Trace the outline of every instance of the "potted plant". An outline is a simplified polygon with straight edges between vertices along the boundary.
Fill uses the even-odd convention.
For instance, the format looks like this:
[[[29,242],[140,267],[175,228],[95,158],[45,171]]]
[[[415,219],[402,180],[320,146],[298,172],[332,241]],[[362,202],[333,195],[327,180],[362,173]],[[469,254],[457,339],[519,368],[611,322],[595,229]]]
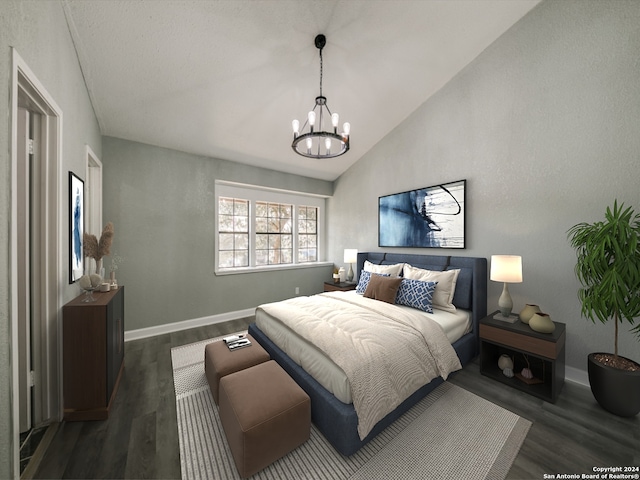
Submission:
[[[604,323],[613,320],[615,328],[614,341],[614,353],[592,353],[588,355],[588,372],[591,389],[595,398],[603,408],[617,415],[627,417],[636,415],[640,410],[640,364],[618,354],[618,331],[621,324],[628,322],[632,327],[631,331],[640,337],[640,323],[634,327],[636,319],[640,316],[640,214],[635,214],[631,206],[625,209],[624,204],[618,205],[616,199],[612,210],[607,207],[604,221],[577,224],[568,231],[569,240],[577,255],[575,273],[582,286],[577,292],[582,304],[581,314],[595,323],[596,319]]]

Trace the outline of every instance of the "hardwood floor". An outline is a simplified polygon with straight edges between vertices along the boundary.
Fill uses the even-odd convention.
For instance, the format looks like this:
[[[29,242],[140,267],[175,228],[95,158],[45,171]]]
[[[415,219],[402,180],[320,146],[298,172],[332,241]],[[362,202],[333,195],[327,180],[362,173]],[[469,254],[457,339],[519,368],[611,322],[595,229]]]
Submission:
[[[246,329],[253,317],[127,342],[125,346],[125,367],[118,391],[108,420],[88,422],[62,422],[34,477],[48,479],[76,478],[83,479],[125,478],[138,479],[149,478],[180,479],[180,465],[174,390],[170,352],[171,348]]]
[[[36,473],[34,478],[158,478],[167,479],[180,478],[180,465],[170,348],[246,329],[252,318],[247,318],[126,343],[124,375],[109,419],[101,422],[62,422]],[[545,402],[480,375],[478,363],[472,363],[451,378],[451,382],[512,411],[531,421],[533,424],[507,478],[532,480],[543,479],[545,475],[594,473],[593,466],[640,466],[640,417],[624,419],[608,414],[598,406],[587,387],[567,382],[555,404]]]
[[[597,404],[589,388],[572,382],[566,382],[555,404],[546,402],[480,375],[477,360],[452,377],[451,382],[466,389],[531,421],[532,425],[507,478],[512,479],[543,479],[545,474],[550,475],[567,474],[571,475],[594,474],[593,467],[613,467],[640,466],[640,415],[633,418],[620,418],[605,411]]]

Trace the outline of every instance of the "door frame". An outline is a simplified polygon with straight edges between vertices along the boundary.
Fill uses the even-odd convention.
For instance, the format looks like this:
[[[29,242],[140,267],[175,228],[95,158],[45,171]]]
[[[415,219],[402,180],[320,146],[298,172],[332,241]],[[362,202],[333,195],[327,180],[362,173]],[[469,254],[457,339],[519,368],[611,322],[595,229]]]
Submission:
[[[60,346],[61,330],[60,314],[62,302],[62,286],[65,282],[62,260],[62,235],[66,230],[61,228],[62,182],[62,111],[15,49],[11,48],[12,69],[11,73],[10,118],[11,179],[10,283],[10,327],[12,372],[12,401],[13,471],[16,478],[20,477],[19,412],[18,327],[17,262],[17,198],[17,170],[18,158],[17,137],[18,105],[23,106],[42,115],[40,141],[42,205],[41,256],[39,260],[41,282],[36,294],[42,310],[40,316],[34,320],[34,368],[38,372],[34,389],[34,424],[61,420],[61,350]]]
[[[16,142],[18,158],[16,169],[18,180],[16,191],[18,199],[16,203],[18,211],[16,227],[18,231],[17,255],[18,282],[11,284],[16,288],[18,297],[18,331],[19,345],[17,349],[19,357],[19,392],[26,397],[19,402],[20,415],[19,422],[20,434],[33,426],[32,410],[32,373],[31,359],[32,341],[31,308],[31,290],[32,274],[31,270],[32,244],[29,240],[33,234],[32,221],[31,203],[37,203],[32,195],[30,186],[36,179],[31,179],[31,167],[33,152],[38,148],[32,143],[30,149],[30,140],[34,137],[29,125],[38,123],[37,116],[25,108],[18,106],[18,124]]]
[[[86,153],[85,198],[85,231],[95,235],[99,238],[103,228],[102,223],[102,163],[89,145],[85,145]]]

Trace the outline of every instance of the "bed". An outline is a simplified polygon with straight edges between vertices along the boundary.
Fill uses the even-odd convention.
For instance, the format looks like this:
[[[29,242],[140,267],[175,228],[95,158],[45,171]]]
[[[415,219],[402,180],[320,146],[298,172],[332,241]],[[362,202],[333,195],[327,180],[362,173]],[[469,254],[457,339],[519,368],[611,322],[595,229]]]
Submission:
[[[265,332],[269,316],[277,316],[279,305],[284,301],[259,307],[256,312],[257,321],[249,326],[249,332],[306,392],[311,398],[312,420],[337,451],[347,456],[353,454],[444,381],[440,375],[418,387],[408,397],[398,402],[397,407],[377,420],[373,426],[367,429],[364,437],[354,403],[350,398],[344,398],[345,393],[317,373],[310,374],[299,363],[303,364],[292,350],[291,357],[279,347],[282,343],[278,332],[269,327],[270,335]],[[467,316],[465,331],[454,333],[443,327],[447,339],[451,333],[454,340],[451,345],[462,367],[478,355],[478,342],[479,320],[486,315],[487,287],[487,262],[485,258],[368,252],[358,254],[357,270],[359,279],[365,278],[372,273],[362,273],[366,262],[368,270],[400,264],[409,264],[417,271],[428,270],[447,274],[455,270],[457,276],[452,301],[458,316]],[[312,297],[327,297],[337,305],[361,301],[335,292]],[[315,350],[312,346],[306,348],[303,343],[302,350]],[[308,370],[313,371],[307,364],[316,362],[312,360],[305,363]],[[416,316],[415,311],[406,314]],[[408,311],[416,309],[404,307]]]

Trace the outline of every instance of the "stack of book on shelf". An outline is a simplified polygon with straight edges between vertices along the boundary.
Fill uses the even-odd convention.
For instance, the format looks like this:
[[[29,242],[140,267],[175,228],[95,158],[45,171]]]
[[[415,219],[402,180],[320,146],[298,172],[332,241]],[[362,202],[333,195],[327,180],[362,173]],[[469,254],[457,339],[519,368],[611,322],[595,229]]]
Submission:
[[[251,341],[243,335],[233,335],[228,337],[223,338],[223,340],[227,346],[229,350],[233,351],[234,350],[246,347],[251,346]]]

